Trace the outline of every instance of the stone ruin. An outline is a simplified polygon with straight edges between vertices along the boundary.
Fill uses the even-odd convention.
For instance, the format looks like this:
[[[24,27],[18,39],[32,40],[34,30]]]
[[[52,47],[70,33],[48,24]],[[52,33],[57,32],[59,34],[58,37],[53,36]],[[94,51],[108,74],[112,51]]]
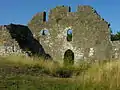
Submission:
[[[32,33],[27,26],[20,25],[10,24],[11,25],[7,25],[1,26],[0,35],[1,33],[0,38],[0,55],[4,56],[13,54],[25,54],[23,55],[27,54],[29,56],[39,56],[44,58],[45,59],[49,58],[49,59],[51,58],[49,54],[45,53],[45,52],[41,44],[34,38]]]
[[[71,8],[66,6],[58,6],[55,8],[51,9],[49,13],[48,20],[46,20],[46,12],[37,13],[28,24],[28,26],[18,25],[13,24],[1,26],[0,29],[0,55],[4,55],[14,53],[23,53],[24,50],[24,52],[32,55],[43,56],[47,58],[50,58],[61,63],[64,63],[67,57],[70,56],[68,62],[71,62],[75,64],[79,63],[80,60],[102,60],[119,59],[120,57],[120,42],[118,41],[111,41],[110,24],[103,19],[91,6],[87,6],[83,5],[84,6],[78,6],[78,8],[76,12],[71,12]],[[72,36],[70,40],[68,38],[70,32]]]

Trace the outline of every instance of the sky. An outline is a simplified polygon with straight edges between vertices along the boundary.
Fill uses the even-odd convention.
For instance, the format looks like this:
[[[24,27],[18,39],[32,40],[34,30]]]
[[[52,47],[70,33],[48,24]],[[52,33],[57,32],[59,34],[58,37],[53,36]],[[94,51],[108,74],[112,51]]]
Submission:
[[[120,0],[0,0],[0,25],[10,24],[11,23],[27,25],[27,24],[32,18],[32,16],[39,12],[43,12],[44,11],[49,12],[49,10],[57,6],[57,5],[61,6],[59,5],[71,6],[72,11],[75,12],[77,8],[78,5],[89,5],[93,7],[101,16],[103,18],[108,22],[111,24],[111,28],[114,34],[115,33],[118,31],[120,31]]]

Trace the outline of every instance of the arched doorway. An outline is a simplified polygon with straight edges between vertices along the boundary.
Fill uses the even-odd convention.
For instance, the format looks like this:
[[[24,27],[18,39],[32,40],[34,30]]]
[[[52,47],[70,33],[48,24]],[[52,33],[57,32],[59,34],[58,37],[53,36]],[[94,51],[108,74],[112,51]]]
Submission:
[[[64,65],[73,65],[74,63],[74,52],[73,54],[72,50],[69,49],[65,52],[64,57]]]

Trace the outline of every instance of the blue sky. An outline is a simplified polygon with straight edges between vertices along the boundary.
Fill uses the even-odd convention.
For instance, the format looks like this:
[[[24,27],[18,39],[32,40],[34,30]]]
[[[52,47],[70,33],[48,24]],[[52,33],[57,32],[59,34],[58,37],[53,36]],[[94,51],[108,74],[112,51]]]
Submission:
[[[9,24],[9,23],[24,24],[26,25],[28,22],[32,17],[34,15],[38,12],[47,11],[48,13],[49,9],[56,7],[58,5],[63,5],[70,6],[72,7],[72,11],[76,11],[77,6],[80,5],[90,5],[97,10],[98,13],[107,21],[111,24],[111,26],[113,33],[118,32],[116,31],[120,31],[120,0],[0,0],[0,25]]]

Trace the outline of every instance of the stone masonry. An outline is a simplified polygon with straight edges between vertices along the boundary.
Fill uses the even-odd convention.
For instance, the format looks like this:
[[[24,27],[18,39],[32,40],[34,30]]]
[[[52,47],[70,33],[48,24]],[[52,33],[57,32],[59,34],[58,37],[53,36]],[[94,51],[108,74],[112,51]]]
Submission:
[[[71,8],[66,6],[58,6],[55,8],[51,9],[49,13],[48,20],[46,20],[46,12],[37,13],[32,19],[28,24],[28,27],[31,31],[35,39],[41,44],[44,49],[44,51],[52,57],[52,59],[61,63],[63,63],[64,62],[65,54],[68,50],[72,52],[74,56],[74,62],[75,64],[79,63],[80,60],[102,60],[115,59],[120,58],[120,51],[119,42],[115,42],[111,41],[110,36],[110,24],[103,19],[91,6],[87,6],[83,5],[85,6],[78,6],[78,8],[76,12],[71,12]],[[12,45],[15,43],[9,44],[8,43],[15,42],[15,40],[13,39],[11,39],[11,37],[9,34],[9,32],[7,32],[5,27],[1,26],[0,29],[0,43],[1,47],[3,47],[5,46],[6,42],[7,42],[8,46],[16,46],[17,43],[14,44],[16,45]],[[68,29],[72,31],[72,40],[70,41],[67,40],[68,33]],[[3,48],[1,49],[0,50],[0,52],[2,52],[1,50],[3,49],[5,48]],[[21,49],[17,49],[18,51]],[[44,35],[43,33],[44,31]]]
[[[111,50],[112,46],[110,40],[110,31],[109,24],[102,18],[98,14],[92,7],[88,6],[78,6],[78,8],[76,12],[72,12],[70,11],[70,7],[62,6],[57,6],[57,7],[51,10],[50,10],[49,14],[48,21],[46,21],[46,12],[38,13],[36,14],[28,24],[28,26],[32,31],[35,36],[43,46],[46,52],[47,52],[52,56],[54,60],[60,61],[64,59],[64,55],[66,51],[70,49],[74,54],[74,62],[76,63],[84,59],[95,59],[97,60],[110,59],[112,51]],[[72,41],[68,42],[66,38],[67,36],[67,32],[70,28],[72,31]],[[48,35],[41,35],[41,30],[47,30],[49,31]]]
[[[4,56],[14,54],[20,54],[21,53],[22,55],[22,51],[19,46],[16,40],[14,39],[12,39],[12,38],[6,27],[2,26],[0,26],[0,56]]]

